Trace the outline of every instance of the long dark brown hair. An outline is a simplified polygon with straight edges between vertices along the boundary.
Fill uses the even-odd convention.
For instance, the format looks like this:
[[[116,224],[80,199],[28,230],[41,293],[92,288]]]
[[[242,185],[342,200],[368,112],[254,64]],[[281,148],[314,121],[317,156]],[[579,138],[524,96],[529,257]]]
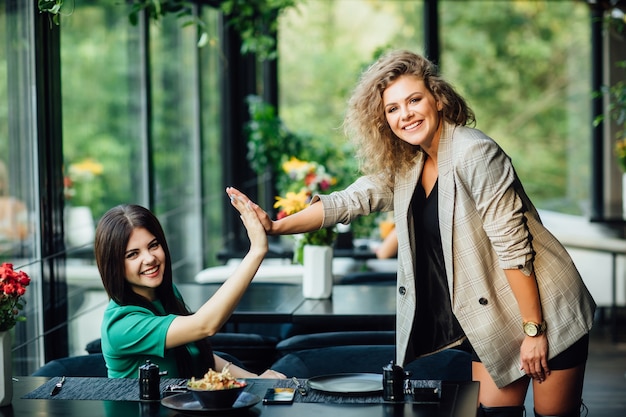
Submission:
[[[187,315],[191,314],[184,301],[175,295],[172,274],[171,257],[163,229],[158,219],[150,210],[138,205],[119,205],[106,212],[99,222],[96,231],[94,247],[97,266],[105,289],[110,299],[121,305],[135,305],[148,309],[156,315],[161,315],[149,300],[133,291],[125,273],[125,253],[132,231],[137,228],[144,228],[152,234],[163,248],[165,255],[163,282],[156,289],[157,299],[161,301],[166,314]],[[200,369],[194,369],[199,375],[194,375],[193,362],[188,350],[184,345],[174,348],[178,369],[180,376],[186,378],[202,375],[210,368],[215,368],[213,353],[207,338],[194,342],[200,352]]]

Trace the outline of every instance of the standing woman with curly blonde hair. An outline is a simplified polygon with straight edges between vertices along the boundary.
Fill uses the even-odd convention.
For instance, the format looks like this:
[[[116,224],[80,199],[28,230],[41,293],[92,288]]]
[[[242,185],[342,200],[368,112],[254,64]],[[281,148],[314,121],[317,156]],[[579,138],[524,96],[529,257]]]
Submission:
[[[254,205],[268,235],[300,233],[351,221],[360,216],[393,210],[398,239],[398,259],[396,332],[397,362],[401,364],[449,348],[464,349],[472,353],[472,378],[480,383],[478,416],[516,417],[524,415],[524,403],[528,387],[532,380],[535,416],[578,416],[582,406],[582,389],[588,349],[588,334],[593,322],[595,303],[565,249],[542,224],[537,211],[523,189],[509,158],[495,141],[481,131],[468,126],[475,123],[474,114],[465,101],[438,73],[436,66],[420,55],[405,51],[396,51],[383,56],[363,74],[349,102],[345,123],[345,131],[355,144],[364,174],[345,190],[315,197],[307,209],[273,222],[264,210]],[[248,198],[234,188],[227,188],[227,194]]]

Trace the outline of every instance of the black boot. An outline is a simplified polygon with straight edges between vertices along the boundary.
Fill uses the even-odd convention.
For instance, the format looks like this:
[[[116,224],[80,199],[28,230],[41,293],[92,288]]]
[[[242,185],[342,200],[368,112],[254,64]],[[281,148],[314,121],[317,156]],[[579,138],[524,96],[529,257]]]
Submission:
[[[588,410],[586,406],[582,400],[581,399],[580,407],[579,411],[574,411],[570,413],[556,416],[545,416],[541,414],[539,414],[535,409],[534,412],[535,417],[577,417],[584,416],[586,417],[588,414]]]
[[[523,417],[525,414],[525,406],[513,406],[491,407],[487,407],[481,404],[478,409],[477,417]]]
[[[575,411],[567,414],[563,414],[552,416],[548,416],[540,414],[535,410],[534,409],[534,413],[535,417],[579,417],[581,416],[581,412],[579,411]]]

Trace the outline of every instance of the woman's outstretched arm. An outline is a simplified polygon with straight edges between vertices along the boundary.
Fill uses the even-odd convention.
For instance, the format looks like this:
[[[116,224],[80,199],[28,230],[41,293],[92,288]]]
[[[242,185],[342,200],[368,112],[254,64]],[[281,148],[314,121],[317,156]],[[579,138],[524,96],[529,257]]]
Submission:
[[[233,206],[240,212],[242,220],[246,228],[251,244],[248,252],[232,275],[224,282],[211,298],[206,301],[195,313],[188,316],[180,316],[174,319],[169,327],[166,338],[166,347],[171,348],[199,340],[216,333],[224,325],[235,309],[256,273],[268,250],[267,235],[251,203],[240,198],[232,197],[231,201]]]
[[[279,220],[272,220],[269,216],[266,211],[256,204],[252,202],[244,193],[232,187],[228,187],[226,191],[229,196],[236,196],[243,199],[246,202],[250,201],[268,235],[282,235],[302,233],[308,232],[320,229],[322,225],[324,214],[322,205],[319,201],[311,205],[303,210],[285,217]]]

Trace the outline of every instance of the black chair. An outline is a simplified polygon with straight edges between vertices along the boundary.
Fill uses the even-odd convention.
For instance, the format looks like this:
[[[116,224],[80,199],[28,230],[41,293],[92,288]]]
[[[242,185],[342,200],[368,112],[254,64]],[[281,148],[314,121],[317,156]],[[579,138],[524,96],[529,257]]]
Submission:
[[[91,354],[62,358],[53,360],[45,364],[31,375],[38,376],[53,377],[57,376],[80,377],[107,377],[107,369],[102,353],[95,353]]]
[[[218,333],[209,338],[212,348],[217,355],[223,357],[236,365],[252,372],[260,373],[267,369],[276,359],[276,350],[277,338],[269,336],[247,333]],[[88,343],[85,348],[88,353],[101,353],[101,339],[97,339]]]
[[[278,360],[272,365],[272,369],[283,373],[289,377],[310,378],[315,376],[339,373],[373,373],[382,374],[382,368],[395,359],[395,346],[382,345],[361,346],[339,346],[305,350],[288,354]],[[411,379],[458,381],[466,381],[471,380],[471,355],[463,351],[452,349],[448,349],[413,361],[404,366],[405,371],[410,372]]]
[[[237,359],[233,363],[252,372],[260,373],[269,368],[272,363],[276,360],[276,350],[277,338],[263,335],[247,333],[218,333],[210,337],[212,347],[216,354],[226,353]]]
[[[290,353],[305,350],[337,346],[356,345],[395,345],[395,331],[342,331],[340,332],[330,332],[306,334],[295,335],[281,341],[276,345],[276,349],[279,356],[284,356]]]
[[[82,355],[57,359],[48,362],[33,373],[32,376],[37,376],[54,377],[58,376],[77,377],[108,377],[108,372],[104,358],[101,353],[93,353],[86,355]],[[215,354],[232,363],[242,368],[243,364],[233,356],[223,352],[219,352],[215,351]]]

